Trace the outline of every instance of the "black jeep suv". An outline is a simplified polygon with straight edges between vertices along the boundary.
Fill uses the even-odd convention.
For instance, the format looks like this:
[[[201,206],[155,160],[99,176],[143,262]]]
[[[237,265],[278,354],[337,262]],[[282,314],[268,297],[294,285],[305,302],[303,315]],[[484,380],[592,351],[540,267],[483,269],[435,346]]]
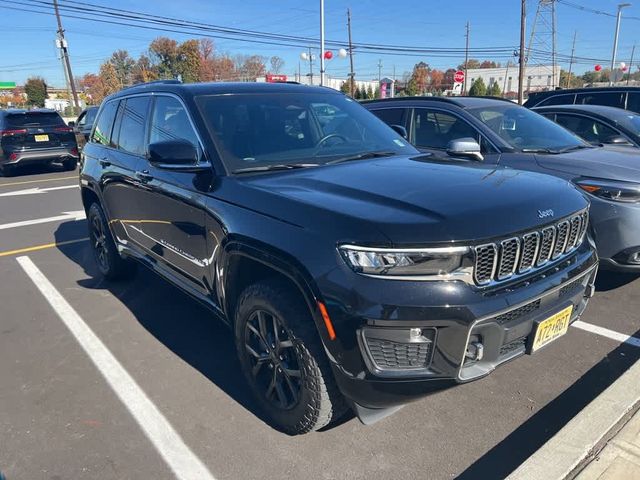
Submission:
[[[66,170],[75,170],[78,160],[78,151],[74,133],[71,127],[67,126],[62,118],[56,111],[44,109],[36,110],[23,110],[11,109],[9,110],[0,110],[0,168],[5,176],[13,174],[18,166],[23,166],[29,164],[49,164],[55,162],[60,162]]]
[[[82,153],[81,188],[97,265],[104,276],[112,280],[130,275],[134,258],[205,304],[232,329],[244,375],[272,425],[291,434],[317,430],[352,409],[366,424],[433,390],[484,377],[498,365],[525,353],[534,352],[562,335],[582,313],[593,290],[598,258],[586,233],[588,200],[563,179],[491,166],[430,163],[403,138],[352,99],[329,89],[288,84],[189,84],[162,82],[130,87],[104,100],[89,141]]]

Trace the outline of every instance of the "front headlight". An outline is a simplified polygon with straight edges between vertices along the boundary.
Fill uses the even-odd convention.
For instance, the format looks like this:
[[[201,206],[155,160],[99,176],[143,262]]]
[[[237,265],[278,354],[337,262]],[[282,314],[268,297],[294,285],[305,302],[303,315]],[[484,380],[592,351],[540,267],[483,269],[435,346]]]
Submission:
[[[640,202],[640,185],[635,183],[622,181],[608,180],[584,179],[575,180],[576,185],[585,191],[595,196],[609,200],[626,203],[636,203]]]
[[[351,245],[343,245],[338,248],[342,256],[350,267],[358,273],[381,276],[396,277],[432,277],[437,278],[467,275],[471,272],[472,265],[469,247],[452,247],[413,249],[393,249],[362,247]]]

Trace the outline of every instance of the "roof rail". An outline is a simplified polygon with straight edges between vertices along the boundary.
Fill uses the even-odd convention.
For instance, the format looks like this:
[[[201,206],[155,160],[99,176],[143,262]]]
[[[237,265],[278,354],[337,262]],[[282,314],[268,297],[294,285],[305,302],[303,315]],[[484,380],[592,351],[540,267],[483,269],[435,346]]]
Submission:
[[[390,97],[382,99],[374,99],[360,100],[359,103],[384,103],[394,101],[413,101],[417,100],[426,101],[437,101],[447,103],[455,103],[454,97],[427,96],[399,96],[395,97]]]
[[[131,89],[129,88],[143,87],[148,85],[165,84],[180,84],[184,83],[180,80],[174,79],[160,79],[162,80],[157,80],[148,82],[140,83],[124,87],[123,88],[122,90]]]

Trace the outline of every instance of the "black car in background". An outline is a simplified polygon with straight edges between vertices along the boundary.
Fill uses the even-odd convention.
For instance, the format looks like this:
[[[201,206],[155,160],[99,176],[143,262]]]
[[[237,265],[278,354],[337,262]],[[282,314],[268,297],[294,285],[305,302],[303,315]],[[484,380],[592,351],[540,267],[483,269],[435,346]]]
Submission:
[[[71,121],[67,124],[73,128],[78,146],[79,150],[81,150],[88,140],[99,108],[98,106],[91,106],[83,110],[78,117],[76,121]]]
[[[570,89],[562,89],[547,91],[530,93],[528,99],[523,105],[529,109],[538,106],[571,105],[569,104],[584,105],[598,105],[607,106],[629,110],[640,113],[640,87],[627,87],[618,86],[614,87],[594,87]]]
[[[640,149],[640,114],[618,108],[598,105],[559,105],[555,106],[533,107],[534,111],[552,120],[571,131],[590,143],[596,145],[628,146]]]
[[[582,313],[593,290],[598,258],[587,234],[588,200],[564,179],[479,164],[435,164],[351,98],[330,89],[289,84],[232,83],[188,84],[157,82],[128,88],[103,100],[92,135],[82,153],[81,190],[97,266],[107,279],[125,278],[132,272],[131,260],[139,261],[210,308],[233,332],[240,365],[256,400],[274,426],[293,435],[318,429],[341,417],[350,406],[364,422],[371,422],[432,391],[481,378],[515,357],[536,351],[561,336]],[[175,311],[175,321],[179,328],[182,312]]]
[[[0,169],[5,176],[12,175],[19,166],[34,164],[42,164],[61,163],[65,170],[75,170],[78,160],[78,151],[75,136],[71,127],[67,126],[62,118],[56,111],[47,109],[33,110],[8,109],[10,110],[0,110]]]
[[[459,164],[464,157],[467,163],[476,163],[532,171],[557,176],[571,182],[585,192],[591,201],[591,228],[597,244],[601,266],[618,271],[640,272],[640,157],[633,148],[596,147],[534,111],[503,99],[479,97],[401,97],[389,99],[367,101],[362,104],[387,123],[407,130],[409,141],[422,151],[430,154],[433,161]]]

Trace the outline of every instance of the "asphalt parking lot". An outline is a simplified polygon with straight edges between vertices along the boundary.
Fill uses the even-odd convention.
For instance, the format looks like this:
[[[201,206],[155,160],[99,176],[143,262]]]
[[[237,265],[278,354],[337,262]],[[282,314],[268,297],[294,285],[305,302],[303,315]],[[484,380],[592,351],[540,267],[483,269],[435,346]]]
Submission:
[[[123,284],[101,281],[91,256],[75,173],[36,169],[11,178],[0,178],[0,380],[0,471],[8,479],[142,479],[197,478],[201,467],[215,479],[324,478],[504,478],[640,357],[640,342],[626,342],[590,331],[596,325],[622,335],[640,337],[640,278],[632,275],[600,273],[597,292],[582,320],[583,328],[571,328],[568,334],[533,356],[522,357],[502,367],[483,380],[440,392],[413,404],[377,424],[366,427],[353,418],[328,430],[295,437],[283,435],[262,421],[241,376],[229,332],[202,307],[153,274],[141,268],[134,280]],[[102,370],[66,325],[23,266],[31,262],[53,288],[57,291],[127,374],[115,380]],[[135,415],[135,406],[125,405],[112,386],[114,382],[127,386],[130,378],[157,415]],[[187,455],[176,449],[172,455],[181,457],[183,468],[177,475],[156,443],[180,438]]]

